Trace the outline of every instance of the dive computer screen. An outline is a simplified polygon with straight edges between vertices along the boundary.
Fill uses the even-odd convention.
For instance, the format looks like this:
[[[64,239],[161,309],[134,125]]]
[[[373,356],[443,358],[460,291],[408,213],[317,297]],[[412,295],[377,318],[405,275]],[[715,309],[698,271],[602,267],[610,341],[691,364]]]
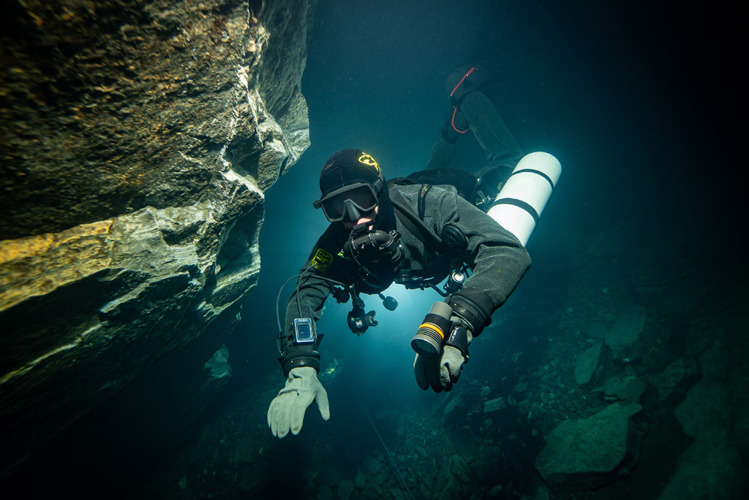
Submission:
[[[307,318],[298,318],[294,320],[295,335],[295,339],[297,343],[309,343],[314,342],[314,335],[313,333],[311,319]]]

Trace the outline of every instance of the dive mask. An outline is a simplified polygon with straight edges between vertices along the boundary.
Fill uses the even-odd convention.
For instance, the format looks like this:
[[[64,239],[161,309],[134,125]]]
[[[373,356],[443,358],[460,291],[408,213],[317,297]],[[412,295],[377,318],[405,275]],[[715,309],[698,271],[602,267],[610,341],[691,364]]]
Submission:
[[[333,191],[319,200],[313,202],[314,208],[322,208],[327,219],[331,222],[346,221],[355,222],[363,216],[374,210],[378,203],[378,198],[374,188],[370,183],[354,183],[340,188]]]

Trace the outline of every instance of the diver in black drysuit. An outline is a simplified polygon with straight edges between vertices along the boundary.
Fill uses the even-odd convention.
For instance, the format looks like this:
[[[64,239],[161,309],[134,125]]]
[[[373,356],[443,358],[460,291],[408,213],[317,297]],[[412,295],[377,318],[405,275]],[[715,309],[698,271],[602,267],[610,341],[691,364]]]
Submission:
[[[478,179],[476,184],[477,196],[492,199],[501,187],[502,182],[508,177],[523,155],[520,147],[491,100],[480,89],[492,79],[491,72],[475,64],[456,69],[446,80],[445,87],[449,95],[451,109],[439,136],[432,147],[430,158],[424,171],[411,174],[409,178],[427,183],[435,183],[441,178],[460,178],[466,175],[449,168],[456,148],[456,142],[466,134],[473,135],[485,153],[487,164],[475,174]],[[459,192],[470,200],[474,193]],[[454,183],[459,187],[464,183]]]
[[[306,408],[315,400],[325,421],[330,417],[327,394],[317,377],[320,367],[319,345],[322,336],[315,333],[314,324],[320,318],[325,300],[332,294],[341,302],[351,297],[355,307],[349,317],[349,325],[354,332],[361,333],[376,322],[363,313],[358,293],[379,294],[395,282],[410,288],[422,288],[442,282],[452,270],[469,268],[472,272],[461,288],[447,296],[445,301],[451,308],[450,329],[453,333],[444,342],[437,356],[416,355],[414,369],[417,382],[422,389],[450,390],[461,374],[463,363],[468,360],[468,344],[490,323],[492,313],[506,301],[530,265],[529,255],[517,238],[448,185],[418,184],[408,178],[386,182],[380,167],[370,155],[359,150],[347,149],[333,154],[322,169],[320,180],[322,196],[314,205],[322,209],[331,224],[316,244],[298,277],[296,288],[287,301],[284,331],[278,335],[278,356],[287,383],[271,403],[268,413],[268,423],[274,436],[283,437],[290,431],[296,435],[301,429]],[[451,144],[443,134],[435,147],[447,151]],[[509,158],[507,168],[514,159],[515,151],[505,151],[494,158]],[[470,94],[461,96],[463,105],[470,103]],[[477,138],[491,136],[474,130]],[[473,113],[466,113],[467,122],[474,118]],[[455,109],[461,111],[460,101]]]

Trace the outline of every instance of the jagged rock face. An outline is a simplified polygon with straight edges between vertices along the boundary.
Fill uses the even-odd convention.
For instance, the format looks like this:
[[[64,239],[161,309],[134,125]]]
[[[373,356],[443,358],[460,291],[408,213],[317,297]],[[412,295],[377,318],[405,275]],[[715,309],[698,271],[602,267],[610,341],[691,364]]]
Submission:
[[[0,6],[0,80],[0,94],[3,216],[0,220],[0,350],[0,416],[5,472],[46,441],[48,437],[120,389],[165,353],[209,334],[219,318],[222,332],[231,326],[243,300],[255,285],[260,265],[257,240],[263,217],[263,193],[309,146],[307,107],[299,86],[306,59],[306,42],[312,8],[309,1],[168,0],[114,0],[49,2],[13,0]]]

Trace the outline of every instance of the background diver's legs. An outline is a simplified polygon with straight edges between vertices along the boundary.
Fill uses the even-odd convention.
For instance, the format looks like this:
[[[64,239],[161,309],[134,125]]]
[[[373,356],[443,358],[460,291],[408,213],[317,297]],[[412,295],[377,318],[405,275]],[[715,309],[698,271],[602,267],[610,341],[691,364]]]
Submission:
[[[516,140],[507,127],[493,103],[482,92],[474,91],[465,96],[460,106],[460,110],[468,123],[477,141],[483,149],[490,166],[495,167],[503,167],[510,170],[514,168],[522,157],[522,151]]]
[[[471,129],[477,141],[484,151],[488,162],[487,168],[497,168],[508,175],[522,157],[522,152],[516,140],[507,127],[493,103],[482,92],[474,91],[466,94],[454,116],[454,125],[461,130]],[[441,134],[433,145],[426,169],[448,168],[455,150],[455,142],[460,135],[453,127],[453,115],[451,114],[442,130]]]
[[[455,151],[455,143],[448,142],[441,134],[434,143],[431,152],[429,160],[426,166],[426,170],[437,169],[444,169],[448,168]]]

